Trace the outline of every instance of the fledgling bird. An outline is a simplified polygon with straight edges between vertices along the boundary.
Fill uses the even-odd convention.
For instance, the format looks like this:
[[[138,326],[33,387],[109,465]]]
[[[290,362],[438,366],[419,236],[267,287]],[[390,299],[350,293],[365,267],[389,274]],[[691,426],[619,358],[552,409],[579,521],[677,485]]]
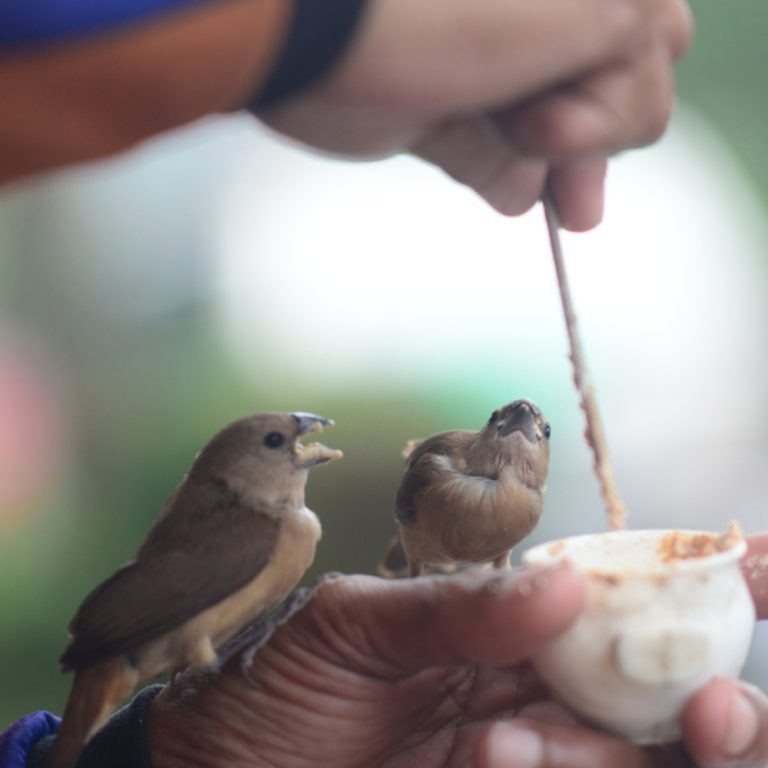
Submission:
[[[317,516],[305,506],[305,485],[310,467],[340,458],[342,453],[316,442],[303,446],[298,439],[334,422],[312,414],[264,413],[240,419],[217,433],[197,456],[188,473],[171,497],[134,558],[85,597],[70,626],[71,640],[60,660],[63,671],[76,671],[62,724],[46,768],[72,768],[83,746],[120,701],[127,697],[137,684],[171,670],[216,664],[218,648],[252,622],[278,604],[294,589],[313,560],[321,529]]]
[[[414,441],[406,447],[406,471],[396,496],[395,513],[399,531],[379,569],[381,575],[394,576],[406,568],[409,576],[422,575],[430,565],[444,570],[461,565],[491,563],[498,569],[508,569],[511,549],[533,530],[541,515],[549,458],[550,426],[537,406],[529,400],[521,398],[494,411],[481,431],[450,431],[435,435],[419,443]]]

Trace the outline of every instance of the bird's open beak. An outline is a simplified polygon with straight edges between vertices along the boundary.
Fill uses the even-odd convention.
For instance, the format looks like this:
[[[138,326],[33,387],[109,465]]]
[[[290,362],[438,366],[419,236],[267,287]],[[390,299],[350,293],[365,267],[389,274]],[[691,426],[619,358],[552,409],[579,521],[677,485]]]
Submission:
[[[500,436],[506,436],[516,431],[520,431],[530,443],[536,443],[536,438],[535,419],[532,410],[526,401],[521,401],[506,415],[498,426],[498,431]]]
[[[294,444],[294,453],[293,460],[296,467],[300,469],[305,469],[313,466],[343,458],[343,453],[339,450],[329,448],[322,444],[317,442],[310,443],[305,446],[298,441],[301,436],[322,430],[325,426],[333,426],[334,422],[329,419],[309,413],[293,413],[292,415],[297,423],[297,438]]]

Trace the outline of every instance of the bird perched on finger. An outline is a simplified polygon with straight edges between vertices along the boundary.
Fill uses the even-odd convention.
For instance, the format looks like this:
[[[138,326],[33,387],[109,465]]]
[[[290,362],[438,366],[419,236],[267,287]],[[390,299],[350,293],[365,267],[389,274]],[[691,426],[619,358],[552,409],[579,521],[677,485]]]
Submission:
[[[313,560],[321,529],[317,516],[305,506],[305,486],[310,468],[342,457],[342,453],[315,442],[303,446],[298,439],[334,422],[306,413],[264,413],[240,419],[217,433],[196,457],[189,472],[174,492],[135,557],[87,595],[70,625],[71,640],[61,658],[62,670],[76,672],[62,722],[46,768],[72,768],[82,747],[120,701],[127,697],[137,684],[165,672],[191,666],[216,665],[218,648],[249,624],[281,602],[294,589]]]
[[[407,457],[406,470],[396,496],[395,515],[400,530],[378,571],[385,576],[397,575],[406,569],[409,576],[422,575],[430,566],[445,570],[464,565],[490,563],[499,570],[508,568],[511,549],[532,531],[541,516],[549,458],[550,425],[534,402],[521,398],[495,410],[481,431],[451,431],[438,434],[420,442],[412,441],[406,447]]]

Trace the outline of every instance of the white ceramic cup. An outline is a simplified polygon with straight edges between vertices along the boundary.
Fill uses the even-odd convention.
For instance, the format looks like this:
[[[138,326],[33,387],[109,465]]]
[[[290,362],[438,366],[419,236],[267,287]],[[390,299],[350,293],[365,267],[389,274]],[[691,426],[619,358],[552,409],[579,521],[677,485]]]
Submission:
[[[572,626],[533,657],[534,666],[556,695],[584,719],[640,744],[664,743],[680,737],[679,719],[686,702],[695,691],[715,676],[737,677],[748,653],[755,622],[755,608],[738,564],[747,549],[743,539],[720,553],[665,562],[658,546],[671,531],[645,530],[585,535],[543,544],[523,553],[524,564],[542,566],[569,561],[586,579],[586,603],[583,611]],[[696,535],[707,532],[685,531],[681,533]]]

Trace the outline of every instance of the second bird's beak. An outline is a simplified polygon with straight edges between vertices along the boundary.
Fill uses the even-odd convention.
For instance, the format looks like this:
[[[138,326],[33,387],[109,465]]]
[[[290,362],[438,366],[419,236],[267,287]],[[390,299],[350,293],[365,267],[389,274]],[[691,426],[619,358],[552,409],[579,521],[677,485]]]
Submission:
[[[501,420],[498,425],[498,431],[500,436],[506,436],[516,431],[520,431],[530,443],[536,443],[536,438],[535,419],[532,410],[526,401],[519,401]]]
[[[296,467],[300,469],[306,469],[316,465],[336,460],[343,457],[343,453],[339,450],[329,448],[316,441],[305,446],[298,441],[301,436],[314,432],[320,431],[326,426],[333,426],[334,422],[329,419],[309,413],[298,412],[292,414],[297,423],[297,436],[294,446],[294,453],[293,460]]]

